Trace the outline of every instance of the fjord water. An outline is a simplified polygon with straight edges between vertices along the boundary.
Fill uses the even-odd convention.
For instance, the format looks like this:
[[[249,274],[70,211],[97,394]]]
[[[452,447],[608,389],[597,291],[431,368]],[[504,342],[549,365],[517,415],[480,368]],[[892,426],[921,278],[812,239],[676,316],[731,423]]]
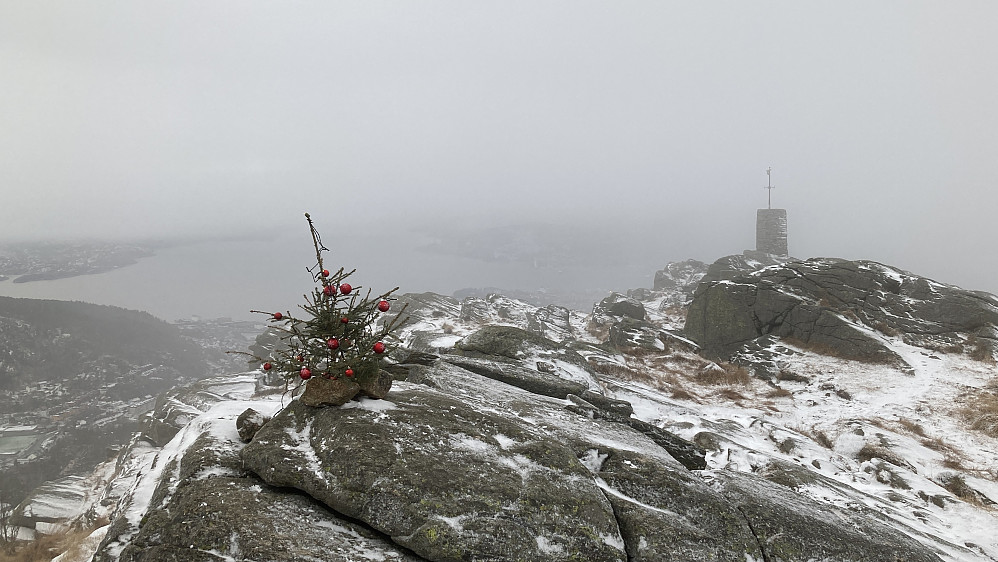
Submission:
[[[313,285],[307,267],[316,262],[307,232],[279,232],[275,236],[197,241],[156,249],[156,254],[133,265],[100,274],[26,283],[0,282],[0,296],[92,302],[145,311],[169,321],[194,317],[209,318],[227,317],[239,320],[262,319],[249,310],[294,310]],[[422,250],[424,239],[385,233],[366,233],[347,244],[335,244],[336,232],[330,232],[324,241],[331,251],[324,254],[327,268],[345,267],[358,269],[350,281],[379,293],[400,286],[400,293],[431,291],[447,295],[466,287],[499,287],[504,289],[606,292],[651,285],[652,273],[662,264],[636,263],[608,267],[593,256],[581,256],[558,268],[513,261],[495,262]]]

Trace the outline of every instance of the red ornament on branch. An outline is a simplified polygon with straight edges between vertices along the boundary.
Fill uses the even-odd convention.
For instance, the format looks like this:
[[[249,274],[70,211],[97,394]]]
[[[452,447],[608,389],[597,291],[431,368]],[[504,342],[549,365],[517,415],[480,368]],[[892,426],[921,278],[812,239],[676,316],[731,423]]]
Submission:
[[[381,354],[385,352],[386,347],[384,343],[379,341],[380,342],[376,342],[373,346],[373,351],[378,354]]]
[[[349,323],[349,318],[345,317],[342,317],[340,321],[341,321],[341,323],[345,324]]]
[[[300,373],[300,377],[304,380],[308,380],[312,375],[311,370],[306,367],[301,369]]]
[[[323,289],[323,293],[328,296],[332,296],[336,294],[336,289],[334,286],[330,285],[326,285]]]
[[[279,321],[283,319],[283,315],[281,312],[277,312],[273,314],[273,316],[274,320]]]
[[[347,368],[344,373],[346,377],[352,377],[354,376],[354,372],[351,368]]]
[[[329,270],[327,269],[323,269],[321,272],[322,277],[328,277],[330,274]]]
[[[390,303],[386,300],[381,300],[378,304],[378,309],[382,312],[387,312],[390,308]]]
[[[337,338],[329,338],[326,343],[327,343],[327,347],[332,350],[335,350],[339,348],[340,344]]]
[[[352,287],[349,283],[344,283],[339,286],[339,288],[340,292],[345,295],[348,294],[352,291]]]
[[[266,362],[263,364],[263,368],[266,372],[266,370],[270,370],[272,368],[272,364],[270,362]]]

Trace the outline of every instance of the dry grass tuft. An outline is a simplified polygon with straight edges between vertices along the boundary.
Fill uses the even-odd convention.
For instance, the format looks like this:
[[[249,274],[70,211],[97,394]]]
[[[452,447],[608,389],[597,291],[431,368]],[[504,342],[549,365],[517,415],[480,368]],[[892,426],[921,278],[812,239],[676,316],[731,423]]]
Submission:
[[[47,562],[60,553],[81,549],[84,539],[89,536],[92,530],[71,529],[65,532],[49,535],[41,535],[34,541],[23,543],[18,543],[13,553],[7,553],[0,550],[0,562]]]
[[[717,392],[717,396],[718,396],[730,401],[737,402],[746,399],[746,396],[732,389],[728,388],[724,388]]]
[[[811,438],[814,441],[823,447],[830,450],[833,449],[833,442],[824,431],[813,428],[809,429],[799,428],[794,429],[803,435]]]
[[[888,448],[866,444],[860,450],[857,454],[857,460],[864,462],[877,458],[897,466],[909,466],[909,464],[901,457]]]
[[[983,507],[985,503],[980,493],[969,486],[961,475],[953,475],[940,483],[944,488],[955,496],[971,504]]]
[[[952,454],[946,454],[942,463],[945,468],[953,470],[965,470],[966,468],[963,464],[962,459]]]
[[[695,381],[701,384],[710,385],[743,386],[747,386],[752,383],[752,378],[748,371],[743,367],[729,363],[714,364],[708,363],[699,369],[694,377]]]
[[[902,427],[905,431],[917,435],[921,437],[927,437],[924,428],[919,424],[913,420],[906,418],[901,417],[898,422]]]
[[[978,391],[978,393],[969,397],[967,405],[959,410],[960,415],[973,429],[998,439],[998,392],[990,391]]]
[[[974,335],[970,335],[966,341],[966,345],[970,347],[969,356],[973,359],[992,365],[996,364],[992,349],[991,343]]]
[[[442,328],[443,333],[448,334],[453,334],[455,327],[451,324],[446,322],[442,324]]]
[[[776,387],[770,391],[764,396],[767,398],[771,398],[792,397],[794,393],[784,388],[780,387]]]

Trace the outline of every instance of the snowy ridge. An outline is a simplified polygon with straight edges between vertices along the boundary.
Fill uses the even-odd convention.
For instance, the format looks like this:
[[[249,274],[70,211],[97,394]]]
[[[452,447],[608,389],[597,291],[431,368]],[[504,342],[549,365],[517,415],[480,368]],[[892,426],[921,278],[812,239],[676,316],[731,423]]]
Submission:
[[[998,393],[998,368],[962,353],[917,347],[904,338],[857,325],[903,360],[907,368],[837,358],[776,338],[756,352],[771,356],[781,376],[765,382],[742,367],[703,359],[680,339],[665,340],[655,349],[606,345],[605,336],[584,313],[537,307],[501,296],[468,299],[464,302],[424,293],[399,338],[414,351],[444,355],[488,324],[517,327],[578,351],[592,369],[554,359],[546,349],[533,350],[517,358],[522,368],[539,369],[542,363],[554,364],[557,376],[577,379],[607,398],[625,401],[633,408],[632,417],[685,438],[706,451],[706,470],[687,472],[663,449],[625,428],[569,412],[578,402],[536,395],[495,380],[483,379],[444,361],[434,363],[435,381],[398,381],[386,400],[360,400],[343,407],[343,413],[395,428],[414,407],[413,396],[455,397],[481,413],[521,425],[518,433],[474,428],[439,435],[426,450],[455,451],[483,465],[492,464],[517,474],[524,484],[552,470],[519,452],[528,444],[525,438],[555,432],[594,444],[579,456],[584,480],[614,502],[676,521],[679,528],[695,529],[685,515],[634,493],[613,478],[620,466],[640,469],[625,454],[656,460],[720,489],[733,472],[761,477],[814,506],[830,506],[880,522],[916,540],[946,561],[998,561],[998,438],[970,428],[965,407],[973,397]],[[233,420],[249,406],[269,416],[281,408],[280,395],[255,395],[256,372],[219,379],[194,392],[177,394],[167,410],[192,415],[188,424],[161,450],[140,441],[122,456],[107,488],[109,497],[121,498],[115,510],[129,526],[104,540],[105,559],[116,559],[135,538],[141,526],[182,492],[181,465],[189,449],[203,435],[236,457],[242,448]],[[286,432],[286,459],[320,486],[338,477],[331,474],[319,427],[309,420]],[[351,560],[405,560],[408,552],[395,550],[386,536],[371,538],[369,532],[318,514],[313,525],[336,532]],[[646,322],[660,330],[677,331],[686,311],[673,305],[686,295],[679,289],[631,291],[647,310]],[[543,559],[560,560],[569,555],[563,536],[538,533],[533,546]],[[434,533],[469,534],[470,514],[434,514]],[[233,534],[230,546],[201,549],[219,560],[244,560],[248,537]],[[598,532],[602,542],[622,552],[627,548],[648,548],[651,535],[627,544],[621,534]],[[236,474],[216,466],[196,473],[193,480],[224,480]],[[393,450],[401,460],[419,452],[397,440]],[[915,283],[890,267],[886,273],[900,283]],[[744,552],[744,560],[763,560],[757,553]],[[436,389],[445,380],[447,393]]]

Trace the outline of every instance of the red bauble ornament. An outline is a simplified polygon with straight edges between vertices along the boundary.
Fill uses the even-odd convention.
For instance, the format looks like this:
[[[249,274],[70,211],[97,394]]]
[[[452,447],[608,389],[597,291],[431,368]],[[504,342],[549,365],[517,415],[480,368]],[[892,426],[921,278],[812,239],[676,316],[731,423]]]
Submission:
[[[349,318],[345,317],[342,317],[341,319],[341,323],[346,324],[349,322]]]
[[[379,341],[380,342],[376,342],[373,346],[373,351],[378,354],[383,354],[386,348],[384,343]]]
[[[354,372],[351,368],[347,368],[344,373],[346,377],[352,377],[354,376]]]
[[[322,277],[328,277],[330,274],[329,270],[325,269],[323,269],[321,273]]]
[[[275,320],[279,321],[283,319],[283,315],[281,312],[277,312],[273,314],[274,321]]]
[[[300,377],[304,380],[308,380],[312,375],[311,370],[306,367],[301,369],[300,373]]]
[[[336,292],[336,290],[334,286],[330,285],[326,285],[323,289],[323,293],[328,296],[333,296]]]
[[[386,312],[388,311],[390,307],[390,303],[386,300],[382,300],[377,304],[378,309],[382,312]]]
[[[348,294],[352,291],[352,287],[349,283],[344,283],[339,286],[339,288],[340,292],[345,295]]]
[[[269,370],[272,368],[272,364],[269,362],[265,362],[263,365],[263,369],[265,370]]]
[[[299,354],[296,358],[299,362],[303,362],[304,360],[304,356]]]
[[[335,338],[329,338],[326,343],[328,348],[333,350],[338,349],[340,345],[339,341]]]

